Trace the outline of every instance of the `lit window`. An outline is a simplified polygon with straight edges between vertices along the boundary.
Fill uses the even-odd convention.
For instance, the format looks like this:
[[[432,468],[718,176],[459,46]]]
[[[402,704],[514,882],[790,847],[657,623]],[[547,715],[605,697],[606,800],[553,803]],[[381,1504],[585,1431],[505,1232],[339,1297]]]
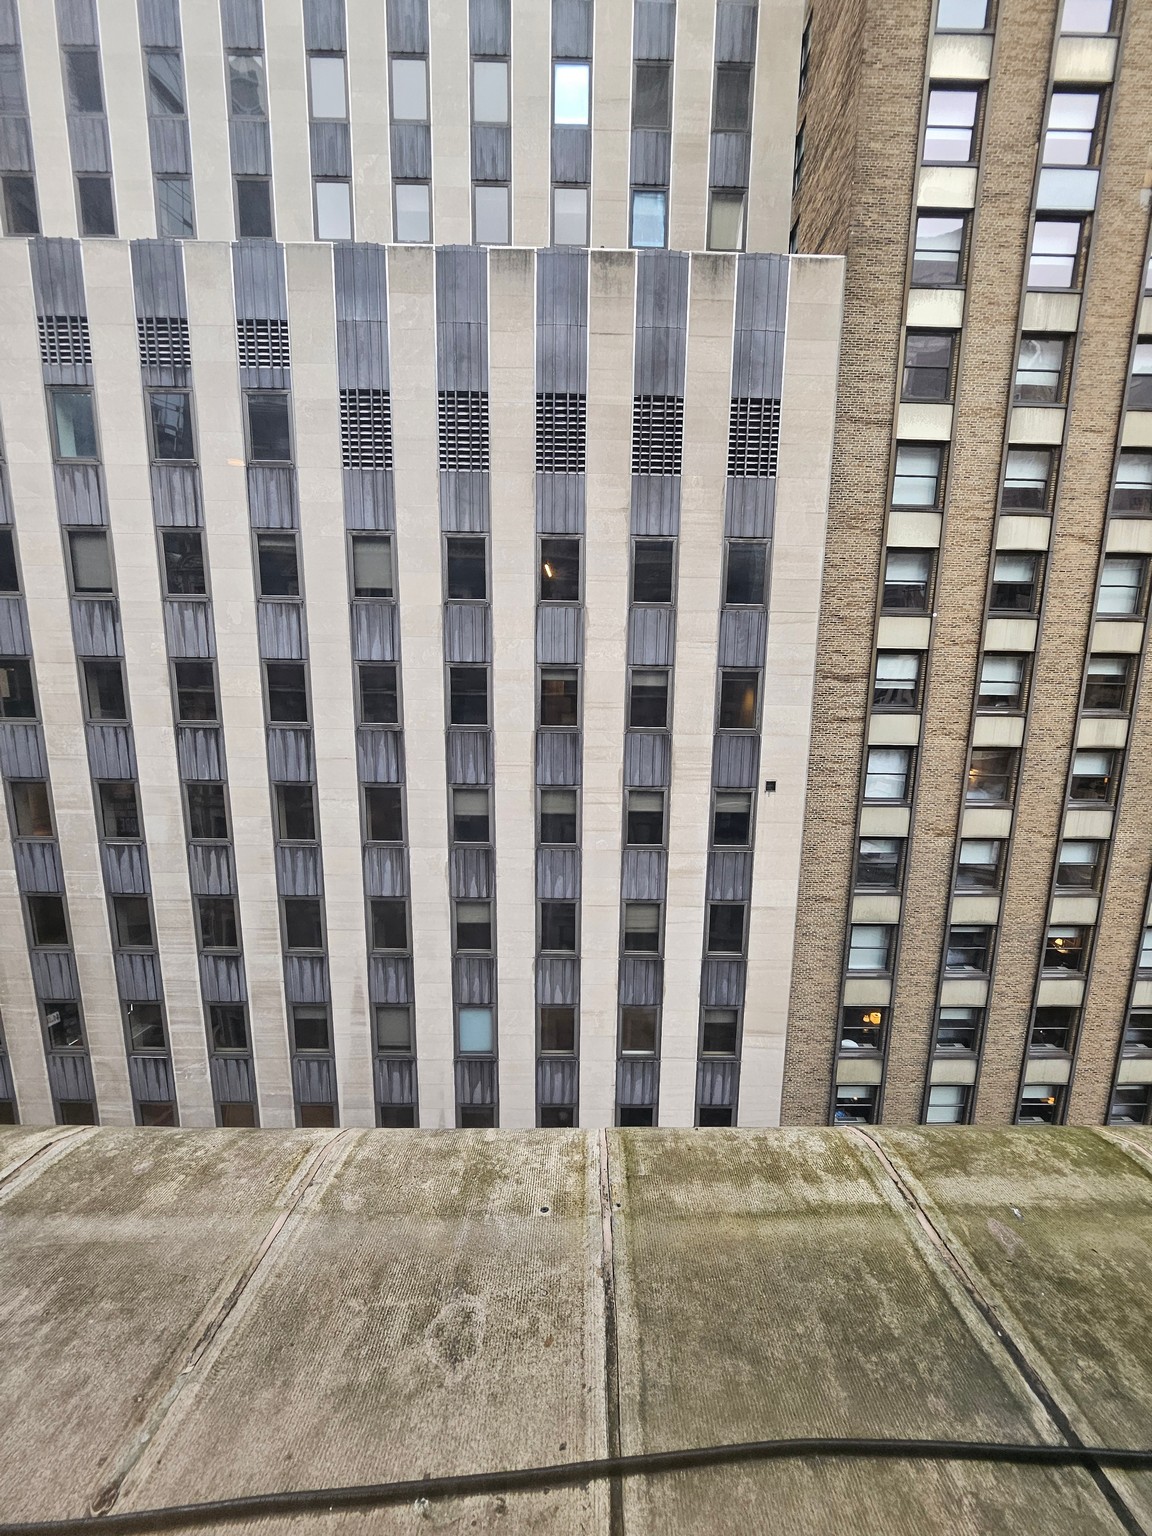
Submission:
[[[588,126],[589,121],[590,97],[590,64],[585,62],[566,62],[554,63],[554,123],[558,125]]]

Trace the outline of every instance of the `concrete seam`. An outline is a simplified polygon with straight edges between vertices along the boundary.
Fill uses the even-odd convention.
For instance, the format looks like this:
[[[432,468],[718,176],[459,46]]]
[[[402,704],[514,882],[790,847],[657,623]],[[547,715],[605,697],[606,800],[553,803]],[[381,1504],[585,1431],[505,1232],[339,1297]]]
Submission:
[[[1128,1139],[1123,1132],[1113,1128],[1092,1128],[1093,1133],[1120,1150],[1146,1174],[1152,1175],[1152,1148],[1146,1148],[1139,1143]]]
[[[96,1127],[81,1127],[67,1131],[34,1149],[0,1174],[0,1200],[6,1199],[35,1179],[49,1166],[78,1143],[78,1139],[89,1140]]]

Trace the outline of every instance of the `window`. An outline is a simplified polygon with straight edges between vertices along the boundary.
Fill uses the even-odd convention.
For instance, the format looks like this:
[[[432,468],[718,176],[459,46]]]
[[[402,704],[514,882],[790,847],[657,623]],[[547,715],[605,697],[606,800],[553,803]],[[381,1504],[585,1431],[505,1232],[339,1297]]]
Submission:
[[[198,782],[185,784],[190,839],[194,841],[220,841],[228,838],[228,829],[226,799],[223,782]]]
[[[509,120],[509,66],[507,61],[474,60],[472,66],[473,98],[473,122],[480,124],[506,124]]]
[[[873,924],[852,924],[850,930],[848,972],[887,971],[890,967],[894,930],[893,925]]]
[[[56,456],[63,461],[94,460],[98,457],[92,390],[87,389],[70,389],[58,388],[50,392]]]
[[[1121,451],[1111,501],[1111,511],[1119,513],[1131,513],[1147,515],[1152,513],[1152,453]]]
[[[955,888],[959,892],[986,893],[999,891],[1002,885],[1005,844],[1003,839],[962,839],[959,846]]]
[[[300,596],[298,557],[295,534],[289,533],[258,533],[256,538],[259,585],[259,595],[264,598]]]
[[[311,95],[311,115],[313,119],[346,120],[348,116],[344,58],[338,55],[311,55],[308,61]]]
[[[721,65],[716,70],[712,128],[718,132],[746,132],[750,125],[752,71],[750,65]]]
[[[449,600],[485,600],[487,595],[486,580],[486,541],[482,538],[460,537],[447,537],[446,542],[446,592]]]
[[[544,537],[540,541],[540,565],[539,596],[541,601],[580,601],[580,540],[576,538]]]
[[[1028,658],[1022,655],[987,653],[983,656],[977,692],[976,708],[986,711],[1019,712],[1024,709],[1026,665]]]
[[[360,717],[362,723],[373,724],[398,724],[398,696],[397,669],[394,664],[363,663],[359,665]]]
[[[668,724],[669,702],[669,673],[667,669],[643,669],[635,668],[631,671],[628,719],[628,725],[633,728],[665,728]]]
[[[165,593],[170,596],[201,595],[206,594],[205,566],[201,532],[197,529],[164,529],[161,534]]]
[[[368,841],[396,843],[403,841],[403,813],[401,788],[397,785],[366,786],[364,790],[366,833]]]
[[[22,838],[39,838],[52,837],[54,833],[47,782],[40,780],[10,780],[15,836]]]
[[[395,206],[395,239],[400,243],[427,243],[431,238],[430,188],[427,183],[407,182],[398,182],[394,188]]]
[[[68,945],[68,932],[63,899],[56,895],[30,895],[26,898],[33,945],[40,947],[59,947]]]
[[[952,370],[955,334],[950,332],[937,333],[916,331],[906,333],[902,395],[904,401],[919,402],[939,402],[951,400],[952,392]]]
[[[1134,349],[1131,376],[1129,382],[1127,402],[1129,408],[1138,409],[1152,409],[1152,338],[1141,337]]]
[[[135,784],[130,781],[107,781],[97,784],[101,833],[104,838],[115,840],[137,840],[140,836],[140,823]],[[190,785],[189,789],[201,787]]]
[[[849,1006],[842,1008],[839,1048],[839,1052],[853,1054],[862,1050],[877,1053],[883,1049],[888,1012],[886,1008],[861,1008]]]
[[[719,696],[718,730],[754,730],[758,722],[758,696],[759,672],[731,669],[721,669]]]
[[[634,67],[634,85],[632,97],[632,128],[637,129],[667,130],[671,125],[671,64],[664,62],[637,62]]]
[[[1063,1084],[1027,1084],[1022,1088],[1017,1120],[1019,1125],[1059,1124],[1063,1117],[1063,1106],[1066,1089]]]
[[[331,1047],[328,1011],[325,1006],[293,1005],[291,1010],[294,1048],[297,1053],[328,1052]]]
[[[261,118],[266,117],[264,57],[258,53],[229,53],[227,58],[230,114],[235,117],[250,117]]]
[[[335,241],[351,240],[353,231],[352,221],[351,184],[347,181],[334,178],[316,179],[314,184],[317,239]]]
[[[858,844],[855,877],[855,887],[882,890],[900,890],[905,839],[897,837],[860,837]]]
[[[729,540],[727,544],[727,557],[724,600],[726,606],[764,604],[767,570],[767,543],[759,541]]]
[[[988,0],[939,0],[936,21],[937,30],[980,31],[986,29]]]
[[[377,1005],[375,1011],[377,1049],[383,1054],[410,1054],[413,1048],[411,1009],[406,1005]]]
[[[973,89],[934,87],[929,92],[923,159],[930,163],[971,163],[975,157],[975,130],[979,101],[979,90]]]
[[[4,233],[10,236],[36,235],[40,233],[40,227],[34,177],[28,175],[8,174],[1,177],[3,197]]]
[[[13,534],[11,530],[0,527],[0,593],[18,593],[20,589]]]
[[[194,210],[191,178],[183,175],[166,175],[155,177],[157,232],[159,236],[170,238],[192,238],[195,233]]]
[[[835,1090],[835,1101],[832,1120],[836,1124],[870,1124],[874,1121],[877,1107],[878,1089],[876,1085],[837,1084]]]
[[[655,953],[659,952],[661,907],[659,903],[649,902],[625,901],[623,920],[623,948],[626,953]]]
[[[1082,750],[1074,752],[1069,797],[1073,802],[1108,804],[1114,800],[1119,779],[1119,754],[1111,751]]]
[[[1129,709],[1132,678],[1131,656],[1090,655],[1087,662],[1083,706],[1086,711],[1120,713]]]
[[[1048,337],[1023,335],[1021,339],[1014,384],[1013,399],[1015,403],[1059,403],[1064,397],[1067,340],[1063,337]]]
[[[950,972],[985,974],[988,970],[994,930],[987,926],[957,925],[949,929],[946,948],[945,969]]]
[[[237,233],[240,238],[271,238],[273,233],[271,182],[267,177],[237,177],[235,181],[236,195]]]
[[[635,1006],[623,1006],[620,1011],[620,1053],[624,1056],[654,1055],[657,1047],[657,1011],[655,1007]]]
[[[1035,614],[1039,606],[1040,586],[1040,556],[1029,553],[1002,553],[995,557],[990,597],[990,610],[995,613]]]
[[[1018,754],[1017,748],[973,747],[966,782],[965,799],[968,804],[993,803],[1004,804],[1010,802],[1013,793]]]
[[[1152,928],[1146,927],[1143,932],[1141,940],[1141,946],[1137,961],[1137,969],[1143,972],[1152,970]]]
[[[1029,1042],[1029,1050],[1033,1052],[1040,1051],[1067,1053],[1071,1051],[1078,1021],[1078,1010],[1074,1008],[1046,1006],[1037,1008]]]
[[[455,903],[456,923],[456,941],[458,950],[491,951],[492,945],[491,903],[487,901],[461,901]]]
[[[540,951],[574,953],[577,948],[577,905],[574,901],[544,900],[539,903]]]
[[[510,195],[508,185],[476,185],[473,190],[474,206],[474,242],[479,245],[497,245],[508,244],[510,240]]]
[[[576,727],[579,722],[579,676],[577,668],[542,667],[539,671],[539,722],[542,727]]]
[[[882,604],[883,609],[908,612],[928,612],[933,557],[930,550],[889,550],[886,559]]]
[[[276,784],[274,788],[276,819],[276,835],[279,840],[293,842],[311,842],[316,840],[316,825],[314,792],[312,784]]]
[[[665,791],[661,790],[647,790],[631,789],[627,791],[626,808],[626,845],[631,846],[661,846],[664,840]]]
[[[173,664],[177,703],[177,716],[180,721],[218,721],[219,715],[213,665],[211,661],[187,660],[176,660]]]
[[[967,1120],[968,1106],[971,1090],[968,1084],[931,1084],[928,1090],[924,1119],[926,1124],[961,1124]]]
[[[1078,92],[1057,90],[1052,97],[1043,144],[1042,164],[1048,166],[1087,166],[1094,163],[1096,130],[1101,97],[1095,92]]]
[[[1147,1123],[1149,1111],[1152,1106],[1152,1084],[1119,1084],[1114,1088],[1109,1109],[1107,1123],[1111,1125],[1141,1125]]]
[[[274,463],[291,461],[291,440],[289,410],[289,399],[287,393],[250,392],[246,395],[248,416],[250,457],[253,463],[269,462]]]
[[[539,1049],[541,1054],[572,1055],[576,1048],[576,1012],[573,1007],[561,1006],[541,1006],[539,1010]]]
[[[94,48],[70,48],[64,53],[68,106],[71,113],[103,113],[104,107],[101,79],[99,50]]]
[[[743,249],[746,194],[742,191],[713,189],[710,195],[707,245],[710,250],[738,251]]]
[[[401,898],[378,898],[370,900],[371,944],[374,951],[404,952],[409,948],[407,902]]]
[[[633,190],[632,195],[631,234],[630,244],[637,248],[662,248],[666,242],[666,213],[667,195],[666,191],[644,190]]]
[[[913,506],[934,507],[940,504],[943,449],[937,445],[907,444],[897,445],[892,497],[893,506]]]
[[[904,802],[909,796],[911,788],[912,766],[912,748],[899,748],[875,747],[868,750],[866,768],[864,799],[870,801]]]
[[[66,1000],[53,1000],[42,1003],[49,1047],[54,1050],[84,1049],[84,1038],[78,1003]]]
[[[892,709],[915,709],[919,703],[922,656],[919,652],[901,653],[881,651],[877,654],[872,702],[873,707]]]
[[[1043,969],[1047,972],[1068,972],[1080,974],[1086,968],[1091,930],[1080,926],[1058,926],[1048,928],[1043,959]]]
[[[641,539],[633,542],[632,601],[636,603],[669,603],[673,600],[675,540],[670,539]]]
[[[150,115],[156,116],[183,116],[185,112],[184,92],[180,53],[173,49],[152,49],[146,51],[147,84]]]
[[[490,818],[490,791],[486,788],[456,788],[451,791],[452,805],[452,838],[455,843],[486,844],[491,841]]]
[[[488,724],[488,685],[487,670],[483,667],[454,665],[449,667],[449,723],[453,725],[484,726]]]
[[[1027,286],[1031,288],[1045,288],[1066,289],[1078,286],[1078,260],[1084,226],[1080,220],[1038,219],[1034,227],[1028,267]]]
[[[1103,560],[1096,606],[1097,614],[1115,616],[1143,616],[1146,607],[1148,560],[1145,556],[1107,555]]]
[[[148,397],[152,438],[153,458],[160,461],[192,461],[195,457],[192,428],[191,407],[191,394],[186,391],[150,391]]]
[[[199,897],[197,901],[200,945],[203,950],[233,950],[239,948],[239,936],[235,901],[231,898]]]
[[[67,534],[73,590],[79,594],[110,594],[113,590],[111,558],[107,534],[102,531],[71,531]]]
[[[975,1054],[978,1048],[983,1018],[983,1010],[975,1007],[944,1007],[939,1010],[934,1049],[938,1054]]]
[[[141,896],[113,896],[112,901],[114,938],[119,947],[138,948],[150,948],[153,944],[152,926],[148,898]]]
[[[734,1008],[705,1008],[702,1012],[702,1021],[700,1041],[700,1055],[705,1056],[719,1056],[730,1057],[736,1055],[739,1031],[739,1019],[738,1010]]]
[[[213,1051],[221,1052],[244,1051],[248,1050],[248,1037],[246,1011],[244,1005],[209,1005],[209,1016]]]
[[[1113,0],[1064,0],[1060,29],[1062,33],[1073,33],[1096,34],[1107,33],[1111,28],[1111,17]]]
[[[1048,507],[1053,465],[1053,449],[1010,449],[1007,454],[1000,506],[1006,510],[1033,511],[1042,512]]]
[[[162,1004],[157,1003],[139,1002],[128,1002],[126,1006],[126,1017],[131,1051],[162,1051],[166,1049],[166,1037]]]
[[[285,944],[288,951],[314,950],[323,950],[323,926],[321,900],[312,898],[289,897],[283,899]]]
[[[716,789],[714,793],[713,806],[712,841],[715,847],[748,847],[751,840],[752,796],[750,791],[731,791]]]
[[[266,662],[269,721],[273,723],[307,723],[309,719],[308,699],[305,666],[300,662]]]
[[[93,721],[127,721],[127,709],[121,661],[117,660],[86,660],[82,662],[88,718]]]
[[[1152,1053],[1152,1009],[1132,1009],[1128,1017],[1123,1038],[1123,1051],[1126,1056]]]
[[[739,954],[743,953],[745,922],[745,905],[737,903],[710,903],[708,907],[707,920],[706,948],[707,954]]]
[[[116,233],[111,176],[81,175],[76,178],[80,228],[81,235],[114,237]]]
[[[913,287],[941,287],[958,285],[961,279],[965,241],[966,216],[962,214],[922,214],[917,217],[911,283]]]
[[[590,64],[586,62],[566,62],[554,62],[554,124],[561,125],[588,126],[590,119]]]
[[[539,838],[541,844],[565,846],[574,845],[577,840],[577,793],[575,789],[540,789]]]
[[[392,545],[390,537],[355,534],[351,539],[353,583],[355,597],[390,598],[394,597],[393,576]]]
[[[553,192],[553,244],[587,246],[588,238],[588,189],[584,187],[554,187]]]

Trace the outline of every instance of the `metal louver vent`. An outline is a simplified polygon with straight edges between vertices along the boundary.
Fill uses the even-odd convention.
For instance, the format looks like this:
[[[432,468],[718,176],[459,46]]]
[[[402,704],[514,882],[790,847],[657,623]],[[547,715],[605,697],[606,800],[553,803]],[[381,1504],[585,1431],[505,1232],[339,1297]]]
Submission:
[[[137,319],[138,345],[141,366],[147,368],[188,368],[191,364],[188,321],[182,318],[148,317]]]
[[[439,444],[439,470],[444,471],[488,471],[489,465],[488,396],[484,391],[440,391],[438,397]]]
[[[585,468],[586,416],[586,396],[576,393],[544,393],[536,395],[536,471],[544,473],[583,473]]]
[[[733,477],[768,478],[777,474],[780,401],[776,399],[742,397],[732,399],[731,404],[727,475]]]
[[[392,466],[392,435],[389,392],[384,390],[366,388],[362,389],[344,389],[340,391],[340,417],[343,466],[349,468],[378,469],[390,470]]]
[[[237,337],[240,367],[257,369],[286,369],[290,367],[290,357],[288,324],[286,320],[252,319],[237,320]]]
[[[634,397],[632,431],[632,474],[679,475],[681,471],[683,428],[683,399],[672,396],[641,395]]]
[[[91,354],[88,321],[85,316],[52,316],[38,316],[39,339],[42,362],[45,366],[75,367],[90,364]]]

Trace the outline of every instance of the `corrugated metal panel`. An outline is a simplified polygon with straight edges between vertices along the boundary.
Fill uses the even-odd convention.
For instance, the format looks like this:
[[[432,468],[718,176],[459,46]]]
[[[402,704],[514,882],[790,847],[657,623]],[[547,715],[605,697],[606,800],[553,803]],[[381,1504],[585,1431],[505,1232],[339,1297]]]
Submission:
[[[538,730],[536,734],[536,781],[538,785],[561,787],[578,785],[581,781],[582,735],[577,731]]]
[[[186,296],[183,272],[183,250],[178,242],[162,240],[134,240],[130,245],[135,301],[138,316],[157,318],[187,318]]]
[[[428,15],[427,0],[387,0],[386,11],[387,17],[388,45],[390,52],[418,54],[426,53],[428,48]]]
[[[248,1057],[214,1056],[210,1060],[212,1084],[217,1101],[222,1104],[254,1102],[255,1097],[255,1086],[251,1061]]]
[[[72,598],[71,603],[72,626],[76,651],[79,656],[102,657],[115,657],[123,654],[118,615],[118,606],[115,600]]]
[[[711,136],[710,155],[710,185],[723,188],[744,188],[748,186],[749,176],[750,136],[743,132],[713,132]]]
[[[122,780],[137,778],[136,763],[131,728],[125,725],[87,724],[85,728],[88,756],[92,777],[99,779]]]
[[[637,308],[636,312],[635,393],[682,397],[684,390],[690,257],[684,253],[661,250],[644,250],[637,253]]]
[[[229,844],[206,844],[192,843],[188,850],[191,887],[193,894],[208,896],[227,896],[236,894],[236,887],[231,848]]]
[[[29,120],[23,116],[0,116],[0,165],[5,171],[20,172],[31,172],[33,168],[31,131]]]
[[[659,957],[645,958],[632,958],[621,959],[620,967],[619,1000],[622,1005],[653,1006],[660,1004],[662,992],[662,961]]]
[[[455,1078],[457,1103],[473,1106],[487,1106],[496,1104],[496,1065],[494,1061],[460,1059],[455,1064]]]
[[[705,959],[702,966],[701,979],[701,1005],[707,1007],[740,1007],[744,1000],[746,962],[741,959],[728,960]]]
[[[716,9],[716,33],[715,58],[717,63],[751,63],[755,61],[757,15],[756,4],[744,3],[740,0],[719,0]]]
[[[447,762],[449,783],[453,785],[492,784],[492,745],[490,732],[466,730],[453,728],[447,731]]]
[[[568,1058],[547,1056],[537,1059],[537,1098],[540,1105],[555,1106],[575,1106],[578,1101],[578,1061],[573,1057]]]
[[[679,532],[681,480],[679,476],[632,475],[630,531],[636,536],[677,536]]]
[[[718,661],[720,667],[758,668],[764,664],[767,628],[767,613],[760,609],[726,609],[721,612]]]
[[[383,247],[363,244],[335,245],[333,252],[337,328],[337,347],[339,383],[342,388],[389,388],[386,255]]]
[[[670,780],[670,740],[666,734],[658,732],[627,731],[625,735],[624,782],[626,787],[666,787]]]
[[[112,894],[139,895],[148,894],[151,889],[146,849],[142,843],[103,843],[101,847],[102,861],[107,890]]]
[[[179,0],[138,0],[138,8],[141,42],[144,47],[179,47],[181,43],[179,15]]]
[[[133,1054],[128,1057],[129,1074],[134,1098],[139,1103],[174,1102],[176,1097],[170,1060],[165,1056]]]
[[[61,523],[70,526],[103,526],[106,522],[100,467],[96,465],[69,465],[57,464],[54,469],[57,504]]]
[[[592,50],[592,0],[552,0],[552,20],[553,32],[552,49],[554,57],[565,58],[590,59]]]
[[[23,596],[0,597],[0,654],[11,656],[28,656],[32,653]]]
[[[222,0],[222,23],[225,48],[258,49],[263,48],[263,38],[261,0]]]
[[[493,856],[491,850],[484,848],[452,848],[450,856],[450,871],[451,893],[455,898],[476,899],[488,899],[492,896],[494,888]]]
[[[151,477],[154,518],[159,526],[184,527],[201,526],[202,518],[199,491],[198,469],[190,466],[155,466],[151,467]]]
[[[353,646],[355,659],[361,661],[393,661],[397,659],[397,619],[395,606],[392,602],[359,600],[353,603]]]
[[[344,9],[344,0],[304,0],[304,25],[305,47],[310,50],[336,52],[344,51],[346,44]]]
[[[311,956],[287,955],[285,961],[285,983],[287,1000],[291,1003],[325,1003],[330,1001],[327,960],[325,956]]]
[[[538,605],[536,628],[536,658],[538,663],[579,665],[583,658],[583,610],[579,604],[549,604]]]
[[[402,733],[396,730],[380,730],[361,727],[357,734],[357,750],[359,777],[363,783],[398,783],[404,780]]]
[[[725,533],[727,537],[769,538],[773,532],[776,479],[767,477],[730,479],[726,482],[725,509]]]
[[[573,956],[541,956],[537,958],[536,981],[536,995],[540,1005],[576,1006],[579,999],[580,958]]]
[[[31,267],[37,315],[83,316],[86,312],[80,242],[73,239],[37,238],[29,241],[28,249]]]
[[[750,851],[710,852],[708,860],[707,899],[715,901],[741,901],[751,899],[752,859]]]
[[[511,24],[509,0],[469,0],[469,26],[470,52],[482,57],[500,57],[510,53],[511,43]]]
[[[298,1057],[293,1057],[292,1066],[293,1082],[296,1099],[299,1104],[331,1104],[336,1102],[336,1079],[334,1061],[327,1057]]]
[[[222,737],[219,728],[208,726],[178,726],[177,731],[177,750],[180,775],[183,780],[192,781],[222,780],[226,777]]]
[[[669,0],[638,0],[633,9],[633,57],[637,60],[671,61],[674,55],[676,5]]]
[[[95,1094],[89,1058],[83,1054],[70,1054],[51,1052],[47,1055],[48,1076],[52,1092],[58,1101],[91,1101],[95,1099]]]
[[[368,897],[402,897],[408,895],[408,872],[407,849],[400,847],[374,844],[364,847],[364,871],[365,893]]]
[[[472,132],[472,178],[478,181],[502,183],[509,181],[511,174],[511,149],[510,128],[505,125],[473,125]]]
[[[21,41],[17,7],[17,0],[0,0],[0,45],[18,47]]]
[[[304,623],[303,603],[262,600],[257,604],[260,654],[264,659],[304,659],[307,654]]]
[[[77,116],[70,115],[67,120],[69,144],[74,172],[104,174],[111,172],[111,161],[107,123],[104,117],[95,115]]]
[[[394,122],[391,126],[391,165],[393,176],[400,179],[427,180],[431,178],[431,155],[430,128],[423,124]]]
[[[149,120],[148,127],[153,174],[188,174],[191,169],[190,142],[187,120],[182,118],[152,116]]]
[[[199,965],[203,996],[207,1002],[234,1003],[243,1002],[247,999],[245,974],[242,957],[238,955],[224,955],[200,954]]]
[[[309,125],[312,175],[323,177],[351,177],[351,152],[349,124],[345,122],[321,121]]]
[[[31,968],[37,997],[42,1000],[79,1000],[80,994],[77,971],[73,955],[66,951],[31,950],[30,955]]]
[[[380,1057],[374,1061],[374,1072],[377,1100],[381,1105],[410,1105],[416,1102],[415,1062],[409,1059],[393,1057]]]
[[[490,610],[486,604],[447,603],[444,607],[444,635],[445,661],[449,663],[488,663],[491,659]]]
[[[6,777],[27,778],[47,778],[47,760],[41,728],[38,724],[26,724],[3,721],[0,725],[0,770]]]
[[[435,254],[438,378],[439,390],[486,390],[488,385],[487,320],[487,252],[483,249],[456,246],[438,248]]]
[[[622,1106],[654,1107],[658,1101],[659,1075],[659,1063],[654,1060],[623,1060],[618,1062],[617,1075],[617,1102]]]
[[[120,952],[114,956],[119,993],[124,1000],[161,1001],[163,994],[158,955],[151,952],[136,953]]]
[[[269,175],[271,171],[271,157],[269,128],[267,122],[241,118],[232,118],[229,123],[229,138],[232,169],[235,175]]]
[[[587,388],[588,308],[588,253],[582,250],[546,249],[537,252],[536,317],[536,388],[542,392],[585,393]]]
[[[391,471],[347,468],[343,471],[345,518],[347,528],[361,530],[392,531],[395,525],[393,475]]]
[[[288,529],[295,528],[298,523],[295,471],[289,467],[250,466],[247,471],[249,505],[251,525],[255,528]]]
[[[671,132],[663,130],[650,129],[646,130],[633,130],[631,137],[631,181],[633,185],[643,187],[668,187],[670,178],[671,152]]]
[[[674,662],[675,612],[671,607],[634,607],[630,610],[630,630],[629,653],[632,664],[670,666]]]
[[[581,474],[536,473],[536,512],[537,530],[542,533],[583,533],[585,528],[585,499],[586,477]]]
[[[412,1002],[414,995],[411,958],[405,956],[385,955],[372,955],[369,960],[369,988],[372,1002],[379,1004],[407,1004]]]
[[[214,631],[210,602],[205,599],[182,599],[165,599],[164,606],[164,618],[169,655],[175,658],[210,658],[215,656]]]
[[[275,850],[275,861],[278,894],[282,896],[321,896],[323,891],[322,860],[320,846],[278,844]]]
[[[315,775],[314,769],[311,731],[305,727],[273,727],[268,729],[268,748],[269,776],[273,782],[313,782]]]
[[[439,497],[442,530],[448,532],[488,532],[490,520],[489,473],[484,471],[442,471],[439,475]]]
[[[626,849],[623,856],[622,873],[621,900],[659,901],[664,899],[666,883],[667,855],[664,849],[653,848],[649,849]]]
[[[752,788],[756,785],[759,757],[759,737],[755,735],[722,733],[717,735],[714,742],[713,765],[713,785],[720,788]]]
[[[562,183],[586,183],[590,180],[591,166],[591,135],[587,127],[555,126],[552,130],[552,162],[553,180]]]
[[[782,379],[784,334],[788,273],[788,257],[769,255],[741,255],[737,263],[737,275],[732,394],[738,397],[779,398]]]
[[[495,1000],[495,959],[481,957],[467,958],[458,957],[453,962],[455,1001],[461,1005],[491,1005]]]
[[[15,839],[13,845],[18,885],[21,892],[58,894],[63,892],[63,879],[59,849],[55,841]]]
[[[739,1063],[734,1060],[703,1060],[698,1063],[696,1095],[697,1103],[703,1106],[734,1107],[736,1103],[739,1072]]]
[[[536,853],[536,880],[537,898],[544,899],[578,900],[581,892],[581,875],[580,850],[575,848],[539,847]]]

